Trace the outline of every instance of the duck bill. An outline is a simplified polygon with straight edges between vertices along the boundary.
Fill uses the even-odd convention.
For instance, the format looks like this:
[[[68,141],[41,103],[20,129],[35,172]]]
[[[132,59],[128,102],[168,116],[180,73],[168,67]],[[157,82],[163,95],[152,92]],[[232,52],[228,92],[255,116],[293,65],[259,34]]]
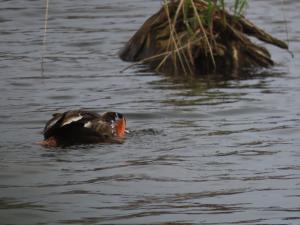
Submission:
[[[115,127],[116,135],[117,136],[121,138],[123,138],[125,136],[126,124],[126,120],[124,118],[120,118],[116,123]]]

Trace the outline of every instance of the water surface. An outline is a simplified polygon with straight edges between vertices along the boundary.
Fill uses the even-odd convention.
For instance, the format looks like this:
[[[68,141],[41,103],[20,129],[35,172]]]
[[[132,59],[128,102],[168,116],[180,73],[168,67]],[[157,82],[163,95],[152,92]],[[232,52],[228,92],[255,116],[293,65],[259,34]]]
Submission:
[[[76,0],[50,1],[46,54],[43,72],[41,68],[41,62],[43,33],[44,1],[26,0],[22,1],[0,0],[0,71],[1,75],[0,92],[0,218],[1,224],[218,224],[300,224],[300,140],[300,121],[299,34],[300,2],[296,0],[283,1],[252,0],[247,14],[248,18],[276,36],[285,39],[287,35],[284,20],[288,21],[290,46],[295,56],[294,60],[283,50],[267,45],[277,63],[275,67],[258,73],[251,79],[221,82],[195,80],[184,83],[178,82],[159,74],[149,72],[141,67],[132,67],[124,72],[120,72],[130,64],[120,60],[117,55],[118,51],[148,17],[159,9],[161,1],[123,0],[80,1]],[[89,145],[66,148],[46,149],[34,144],[42,139],[41,130],[53,112],[82,108],[100,111],[112,110],[122,112],[127,116],[128,126],[133,131],[122,145]]]

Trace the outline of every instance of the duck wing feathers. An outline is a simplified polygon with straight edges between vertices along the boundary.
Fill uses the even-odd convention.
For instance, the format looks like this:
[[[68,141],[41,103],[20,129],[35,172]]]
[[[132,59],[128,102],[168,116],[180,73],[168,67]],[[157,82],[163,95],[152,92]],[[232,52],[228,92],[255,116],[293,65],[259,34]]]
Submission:
[[[102,117],[98,114],[93,112],[78,110],[74,111],[68,111],[63,113],[59,113],[53,114],[53,116],[46,124],[43,132],[44,136],[45,140],[46,139],[52,136],[56,136],[61,135],[61,134],[64,130],[68,131],[70,130],[66,128],[71,128],[75,129],[80,127],[83,128],[87,129],[90,127],[85,127],[85,125],[90,123],[95,120],[99,119]],[[81,130],[80,128],[79,131]]]

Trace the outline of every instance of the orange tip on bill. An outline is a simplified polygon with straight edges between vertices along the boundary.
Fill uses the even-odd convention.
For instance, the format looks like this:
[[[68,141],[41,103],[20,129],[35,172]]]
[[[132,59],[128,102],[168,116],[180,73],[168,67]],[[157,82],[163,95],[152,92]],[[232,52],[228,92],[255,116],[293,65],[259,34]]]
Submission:
[[[126,120],[123,118],[119,119],[116,123],[116,126],[115,127],[117,136],[123,138],[125,135],[126,124]]]

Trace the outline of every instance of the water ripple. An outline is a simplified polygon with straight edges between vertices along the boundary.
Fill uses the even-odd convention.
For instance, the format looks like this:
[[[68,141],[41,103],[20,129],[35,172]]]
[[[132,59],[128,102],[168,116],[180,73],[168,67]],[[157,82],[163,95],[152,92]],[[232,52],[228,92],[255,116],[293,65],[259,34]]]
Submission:
[[[43,39],[44,1],[19,1],[17,5],[12,1],[1,0],[0,59],[1,76],[0,93],[0,132],[0,219],[8,224],[160,224],[168,225],[191,224],[213,225],[299,224],[300,197],[299,136],[300,129],[299,74],[299,13],[300,1],[288,0],[284,5],[279,1],[251,1],[246,16],[278,38],[286,39],[285,21],[288,21],[290,48],[295,54],[294,60],[282,50],[268,46],[276,65],[272,68],[244,72],[245,79],[233,80],[221,80],[211,76],[207,79],[187,79],[168,77],[152,72],[145,66],[134,66],[124,71],[130,64],[117,58],[119,50],[141,24],[161,6],[161,0],[133,0],[49,1],[49,13],[47,43],[43,52],[42,43]],[[125,114],[129,131],[124,143],[119,145],[83,145],[61,148],[44,148],[36,143],[43,138],[41,132],[46,122],[53,113],[78,108],[101,112],[115,110]],[[43,71],[41,67],[42,53],[44,57]]]

